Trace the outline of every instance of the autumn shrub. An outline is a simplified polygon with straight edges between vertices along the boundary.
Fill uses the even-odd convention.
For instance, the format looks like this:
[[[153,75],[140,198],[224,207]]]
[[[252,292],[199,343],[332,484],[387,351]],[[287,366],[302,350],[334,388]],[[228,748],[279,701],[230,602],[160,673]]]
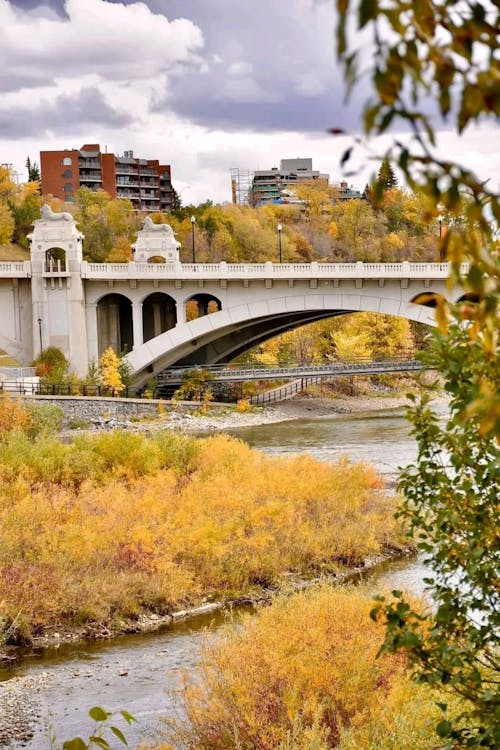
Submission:
[[[185,686],[182,697],[187,722],[171,727],[168,739],[175,746],[195,750],[227,750],[231,748],[258,748],[262,750],[281,748],[341,748],[345,750],[424,748],[428,721],[435,712],[432,694],[428,688],[419,688],[409,681],[404,655],[376,657],[383,639],[383,626],[370,620],[369,612],[372,606],[369,595],[359,588],[335,588],[323,585],[287,598],[281,598],[255,616],[246,616],[239,627],[229,626],[223,634],[206,644],[200,670]]]
[[[251,404],[249,399],[247,398],[240,398],[237,402],[236,408],[238,413],[245,413],[251,410]]]
[[[380,480],[372,468],[343,460],[336,464],[321,463],[308,456],[277,458],[256,452],[240,441],[222,434],[202,439],[166,432],[150,437],[118,431],[93,435],[77,435],[70,444],[49,436],[34,439],[15,431],[0,443],[0,597],[4,604],[5,622],[18,621],[18,631],[10,629],[12,639],[25,637],[43,625],[136,617],[142,611],[164,612],[198,602],[202,596],[226,599],[262,592],[263,587],[276,586],[291,578],[337,572],[404,541],[393,517],[393,500],[385,496]]]
[[[0,395],[0,440],[3,440],[11,431],[21,431],[29,429],[32,423],[32,419],[30,414],[19,399],[13,399],[7,392]]]
[[[55,384],[64,382],[68,374],[69,363],[64,354],[58,347],[51,346],[42,350],[33,362],[36,369],[36,373],[46,384]]]
[[[26,431],[29,437],[34,438],[44,435],[53,435],[58,433],[61,429],[63,417],[63,411],[58,406],[51,404],[46,404],[38,403],[36,404],[29,404],[25,407],[30,417],[30,423]]]

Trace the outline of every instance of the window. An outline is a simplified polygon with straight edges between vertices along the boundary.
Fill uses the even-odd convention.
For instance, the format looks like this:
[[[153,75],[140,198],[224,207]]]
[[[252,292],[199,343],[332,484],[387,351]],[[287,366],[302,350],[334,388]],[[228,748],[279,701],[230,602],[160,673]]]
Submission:
[[[62,177],[67,179],[68,178],[72,178],[73,174],[71,170],[67,169],[62,173]]]
[[[73,184],[69,183],[66,183],[63,187],[63,191],[67,193],[71,193],[74,191]]]
[[[69,157],[64,157],[62,161],[62,165],[65,166],[71,166],[72,164],[72,159]]]

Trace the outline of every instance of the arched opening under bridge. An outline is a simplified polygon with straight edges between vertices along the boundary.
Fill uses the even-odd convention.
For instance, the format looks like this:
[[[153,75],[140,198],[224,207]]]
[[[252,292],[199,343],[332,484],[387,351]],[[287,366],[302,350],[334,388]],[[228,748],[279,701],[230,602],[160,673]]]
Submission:
[[[446,300],[444,296],[433,292],[424,292],[415,296],[411,301],[412,303],[432,308],[436,308],[439,300],[445,302]]]
[[[177,321],[176,308],[176,301],[169,295],[161,292],[157,292],[150,295],[144,299],[142,307],[143,333],[143,340],[146,342],[159,335],[175,327]]]
[[[218,298],[212,295],[204,293],[193,295],[193,296],[186,300],[185,305],[186,315],[186,319],[188,322],[207,315],[218,312],[222,309],[222,303]]]
[[[97,305],[98,351],[99,357],[110,346],[116,353],[132,351],[133,345],[132,302],[122,294],[111,293],[101,298]]]

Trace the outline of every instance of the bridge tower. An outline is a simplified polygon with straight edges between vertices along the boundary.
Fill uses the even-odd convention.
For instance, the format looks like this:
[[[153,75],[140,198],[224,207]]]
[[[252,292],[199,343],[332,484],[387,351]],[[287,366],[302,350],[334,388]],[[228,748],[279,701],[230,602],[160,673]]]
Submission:
[[[136,242],[132,244],[132,249],[134,256],[134,261],[139,264],[151,262],[160,263],[179,263],[179,250],[181,243],[176,239],[173,231],[170,225],[166,224],[155,224],[148,215],[144,220],[143,227],[137,234]]]
[[[71,214],[65,212],[59,213],[53,212],[48,205],[43,205],[41,219],[34,221],[34,231],[29,235],[31,259],[32,329],[33,353],[35,357],[43,349],[53,346],[60,348],[71,364],[71,368],[80,375],[86,374],[88,367],[88,359],[84,288],[81,273],[83,234],[78,230]]]

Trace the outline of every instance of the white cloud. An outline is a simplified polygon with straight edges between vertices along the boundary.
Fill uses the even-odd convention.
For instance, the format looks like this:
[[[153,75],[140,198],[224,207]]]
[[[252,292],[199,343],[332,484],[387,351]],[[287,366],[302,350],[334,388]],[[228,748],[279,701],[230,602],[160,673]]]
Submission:
[[[14,68],[17,76],[30,76],[33,85],[44,83],[63,72],[66,77],[77,76],[94,71],[108,79],[121,81],[146,78],[165,72],[173,66],[197,61],[197,53],[203,45],[202,31],[190,20],[181,18],[169,21],[165,15],[153,13],[145,3],[139,2],[127,5],[96,0],[66,0],[65,7],[68,18],[62,18],[53,14],[36,14],[18,9],[6,0],[0,0],[0,69],[7,70]]]
[[[293,87],[294,92],[307,97],[313,97],[324,93],[327,88],[327,81],[321,79],[319,75],[315,73],[304,73],[299,76]]]
[[[251,63],[243,61],[238,61],[231,64],[227,67],[226,73],[230,75],[239,76],[244,76],[251,75],[253,71],[253,66]]]
[[[237,103],[273,102],[279,100],[275,93],[264,88],[250,76],[244,76],[227,79],[220,89],[215,92],[215,99],[221,101],[229,101]]]

